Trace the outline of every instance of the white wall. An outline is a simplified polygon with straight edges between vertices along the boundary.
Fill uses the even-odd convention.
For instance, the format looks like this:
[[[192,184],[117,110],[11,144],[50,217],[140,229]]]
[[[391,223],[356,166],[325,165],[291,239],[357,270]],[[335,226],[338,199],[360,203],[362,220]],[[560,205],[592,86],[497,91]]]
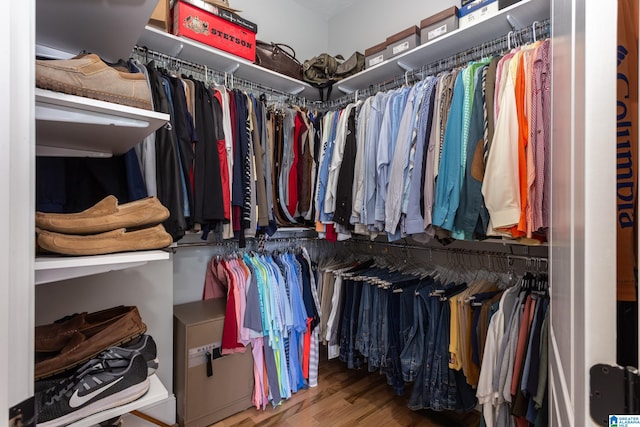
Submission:
[[[361,0],[346,8],[329,19],[328,51],[332,54],[341,54],[346,57],[357,51],[364,53],[365,49],[385,41],[387,37],[414,25],[419,26],[421,20],[437,13],[452,6],[460,4],[459,0],[398,0],[391,2],[380,0]]]
[[[616,31],[601,31],[602,28],[616,28],[617,2],[608,3],[573,0],[565,2],[552,2],[553,29],[552,90],[552,151],[551,286],[551,325],[549,340],[550,426],[602,426],[589,416],[590,391],[590,367],[598,363],[616,365],[616,300],[616,262],[616,163],[614,141],[616,130],[616,64],[615,55],[601,55],[601,52],[616,52]]]
[[[272,0],[266,1],[244,0],[231,0],[230,5],[235,9],[240,9],[239,15],[257,24],[258,28],[257,39],[267,42],[278,42],[287,44],[295,50],[297,59],[301,62],[328,50],[329,27],[327,18],[312,10],[299,4],[293,0]]]
[[[35,68],[34,57],[35,0],[6,3],[8,14],[22,18],[7,21],[0,31],[0,50],[8,60],[3,68],[0,90],[0,148],[3,154],[0,163],[0,199],[3,205],[0,209],[0,221],[4,227],[3,244],[0,250],[0,348],[0,425],[7,425],[9,409],[33,395],[33,382],[28,380],[33,377],[33,282],[34,220],[34,181],[33,177],[35,144],[34,101],[34,78]]]

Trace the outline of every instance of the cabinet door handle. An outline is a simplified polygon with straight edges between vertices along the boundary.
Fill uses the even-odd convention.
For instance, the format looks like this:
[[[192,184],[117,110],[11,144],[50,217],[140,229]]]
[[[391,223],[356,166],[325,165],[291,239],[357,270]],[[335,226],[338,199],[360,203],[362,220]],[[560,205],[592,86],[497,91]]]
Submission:
[[[211,352],[208,351],[205,353],[206,361],[207,377],[211,377],[213,375],[212,360],[212,356]]]

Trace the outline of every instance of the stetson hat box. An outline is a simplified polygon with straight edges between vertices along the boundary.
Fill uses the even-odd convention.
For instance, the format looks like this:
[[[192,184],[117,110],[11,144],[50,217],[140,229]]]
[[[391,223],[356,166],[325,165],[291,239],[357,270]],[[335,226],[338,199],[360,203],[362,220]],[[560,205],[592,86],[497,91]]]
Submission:
[[[179,0],[172,5],[173,20],[172,25],[172,31],[174,35],[186,37],[238,56],[253,62],[255,58],[255,49],[256,33],[236,23],[231,22],[206,10],[202,9],[191,4],[191,0],[187,1]]]

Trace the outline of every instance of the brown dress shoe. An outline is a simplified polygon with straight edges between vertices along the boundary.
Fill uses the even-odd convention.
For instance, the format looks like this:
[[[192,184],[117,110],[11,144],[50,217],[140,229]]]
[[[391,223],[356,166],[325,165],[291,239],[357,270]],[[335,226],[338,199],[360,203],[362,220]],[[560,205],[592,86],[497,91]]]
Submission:
[[[173,239],[165,230],[162,224],[151,227],[132,231],[128,231],[124,228],[99,234],[81,236],[64,234],[46,231],[40,231],[37,238],[37,242],[40,248],[50,252],[66,255],[97,255],[121,252],[158,249],[164,248],[170,245]]]
[[[153,110],[151,94],[145,75],[141,73],[132,73],[120,71],[107,65],[96,54],[88,54],[65,60],[36,60],[36,86],[45,89],[139,108]]]
[[[90,359],[109,347],[116,346],[129,341],[146,332],[146,326],[141,319],[137,307],[126,307],[122,306],[94,313],[97,323],[87,327],[81,331],[77,330],[71,334],[59,353],[52,354],[36,353],[35,380],[48,377],[68,370]],[[109,314],[114,314],[111,318],[107,318]]]
[[[74,314],[58,320],[51,324],[36,326],[35,331],[34,346],[36,352],[58,352],[64,347],[71,338],[86,322],[87,313]]]
[[[73,314],[57,320],[50,324],[40,325],[35,328],[35,337],[34,341],[35,351],[47,353],[54,352],[58,352],[65,347],[76,333],[81,332],[86,335],[92,336],[111,324],[117,319],[126,315],[135,309],[135,307],[127,306],[117,306],[111,308],[90,313],[85,312]]]
[[[169,217],[169,210],[155,197],[149,197],[119,205],[116,196],[110,195],[93,206],[81,212],[67,214],[36,212],[36,225],[38,229],[67,234],[94,234],[124,228],[137,228],[161,223]]]

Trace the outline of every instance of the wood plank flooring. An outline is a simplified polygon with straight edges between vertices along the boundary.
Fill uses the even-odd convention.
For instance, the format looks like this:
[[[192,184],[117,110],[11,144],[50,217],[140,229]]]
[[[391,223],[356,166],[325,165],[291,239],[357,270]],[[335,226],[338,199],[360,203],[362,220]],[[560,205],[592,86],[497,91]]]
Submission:
[[[320,361],[319,383],[317,387],[299,391],[277,408],[269,407],[263,411],[251,408],[212,425],[212,427],[282,426],[287,427],[343,426],[400,427],[420,426],[431,427],[476,427],[480,425],[479,414],[475,412],[460,414],[454,412],[412,411],[406,406],[411,392],[410,386],[404,396],[395,396],[391,387],[387,385],[385,376],[376,372],[370,373],[365,370],[348,370],[343,362],[336,359],[330,361],[324,360]]]

